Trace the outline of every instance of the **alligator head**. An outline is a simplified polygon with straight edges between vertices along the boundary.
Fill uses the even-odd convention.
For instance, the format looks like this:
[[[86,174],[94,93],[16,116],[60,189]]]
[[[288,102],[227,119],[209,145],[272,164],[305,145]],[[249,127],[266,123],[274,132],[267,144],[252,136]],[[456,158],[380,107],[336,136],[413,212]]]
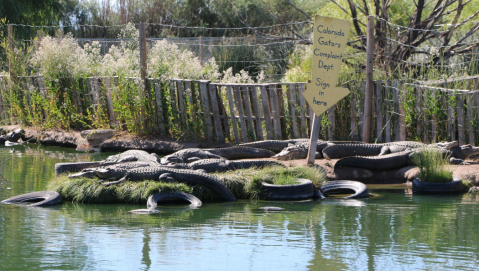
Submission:
[[[111,179],[118,179],[124,176],[126,174],[122,171],[115,170],[114,166],[113,168],[107,167],[103,167],[105,168],[89,168],[85,169],[78,173],[68,175],[68,178],[90,178]]]
[[[468,144],[466,145],[465,145],[458,147],[451,148],[450,150],[452,153],[452,157],[461,159],[465,160],[471,157],[472,156],[479,155],[479,147],[475,147]]]
[[[430,144],[432,145],[439,148],[446,149],[451,149],[455,147],[458,147],[459,145],[458,141],[454,141],[450,142],[443,141],[434,144]]]
[[[284,148],[281,152],[271,157],[279,160],[282,160],[303,159],[307,157],[309,146],[308,144],[298,144],[300,145],[295,145]]]

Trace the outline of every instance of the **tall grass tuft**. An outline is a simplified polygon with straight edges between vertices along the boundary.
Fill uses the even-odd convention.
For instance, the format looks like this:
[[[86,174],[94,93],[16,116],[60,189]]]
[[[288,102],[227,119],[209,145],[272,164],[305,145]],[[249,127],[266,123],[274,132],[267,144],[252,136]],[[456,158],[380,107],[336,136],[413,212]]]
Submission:
[[[453,171],[447,167],[449,166],[448,157],[443,157],[442,153],[436,150],[429,148],[424,148],[413,154],[412,159],[414,163],[419,169],[419,180],[426,182],[433,182],[437,183],[448,182],[452,181]]]
[[[255,200],[261,198],[260,191],[262,182],[274,183],[274,179],[280,179],[281,176],[285,177],[302,178],[308,179],[313,182],[314,186],[319,187],[322,183],[326,181],[326,173],[321,168],[311,167],[294,167],[290,168],[278,167],[267,167],[261,170],[245,169],[221,173],[215,173],[214,175],[227,185],[228,188],[239,198],[247,198]]]

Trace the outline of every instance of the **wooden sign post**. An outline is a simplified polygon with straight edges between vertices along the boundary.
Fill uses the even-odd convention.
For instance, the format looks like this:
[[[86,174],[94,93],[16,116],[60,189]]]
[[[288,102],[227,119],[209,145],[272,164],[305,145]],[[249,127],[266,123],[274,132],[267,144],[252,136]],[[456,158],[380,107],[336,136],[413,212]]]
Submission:
[[[348,89],[336,86],[343,57],[344,50],[347,42],[350,26],[349,21],[327,17],[315,16],[313,47],[313,60],[311,81],[307,83],[306,91],[303,92],[303,95],[315,114],[313,126],[311,130],[310,144],[308,155],[308,165],[314,164],[320,121],[320,115],[350,93]]]

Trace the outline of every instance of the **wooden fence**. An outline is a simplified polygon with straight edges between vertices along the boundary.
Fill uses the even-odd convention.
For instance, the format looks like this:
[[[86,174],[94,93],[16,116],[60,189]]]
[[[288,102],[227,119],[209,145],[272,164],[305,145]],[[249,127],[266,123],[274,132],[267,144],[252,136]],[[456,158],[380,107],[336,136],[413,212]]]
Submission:
[[[124,88],[137,88],[130,92],[131,100],[143,99],[144,110],[140,110],[135,120],[138,124],[142,124],[147,133],[189,140],[202,140],[222,142],[247,142],[257,140],[309,137],[313,114],[301,94],[304,90],[306,83],[234,84],[221,84],[204,81],[171,79],[167,85],[156,79],[147,79],[146,92],[139,78],[94,77],[80,80],[81,83],[72,87],[71,98],[78,112],[84,115],[89,108],[99,108],[108,119],[110,126],[124,129],[125,121],[120,117],[122,108],[115,102],[117,93]],[[442,88],[439,82],[432,86],[419,83],[407,83],[396,81],[375,81],[372,101],[371,131],[375,142],[386,142],[402,140],[419,140],[425,142],[431,142],[443,140],[459,140],[461,144],[469,143],[473,144],[479,140],[479,92],[479,77],[471,77],[466,79],[447,81],[447,88]],[[364,82],[351,82],[343,86],[351,89],[351,94],[323,114],[320,138],[330,140],[360,140],[364,123]],[[17,82],[28,96],[35,91],[47,97],[49,83],[39,76],[32,77],[18,77]],[[8,102],[9,82],[6,77],[0,77],[0,121],[5,124],[14,121]]]

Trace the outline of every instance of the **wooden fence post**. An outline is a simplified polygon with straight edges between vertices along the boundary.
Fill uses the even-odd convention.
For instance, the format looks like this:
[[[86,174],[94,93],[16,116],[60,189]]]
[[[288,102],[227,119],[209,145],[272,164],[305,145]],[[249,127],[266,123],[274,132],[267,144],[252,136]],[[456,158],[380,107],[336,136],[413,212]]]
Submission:
[[[366,66],[366,86],[365,90],[364,111],[364,122],[362,132],[362,138],[363,142],[368,143],[370,142],[371,132],[371,116],[372,118],[371,109],[371,102],[374,85],[373,78],[374,44],[374,15],[368,16],[367,31],[367,46],[366,59],[367,57]]]

